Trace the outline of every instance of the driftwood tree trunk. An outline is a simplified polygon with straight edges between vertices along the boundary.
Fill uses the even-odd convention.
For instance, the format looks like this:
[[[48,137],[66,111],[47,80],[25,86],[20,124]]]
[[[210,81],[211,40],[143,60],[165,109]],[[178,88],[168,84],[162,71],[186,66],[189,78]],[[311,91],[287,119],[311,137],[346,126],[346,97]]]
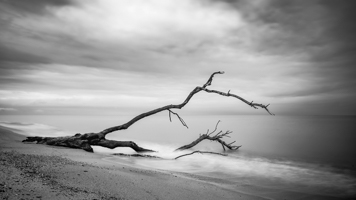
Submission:
[[[56,146],[62,146],[72,148],[77,148],[82,149],[89,152],[93,152],[92,145],[106,147],[112,149],[119,147],[129,147],[138,152],[152,152],[153,150],[148,149],[140,147],[135,143],[131,141],[122,141],[108,140],[104,137],[108,134],[116,131],[128,129],[132,125],[138,121],[144,118],[155,114],[164,111],[168,111],[170,120],[171,120],[171,114],[176,115],[183,125],[188,128],[187,124],[184,121],[179,115],[170,109],[180,109],[184,107],[190,100],[194,95],[201,91],[204,91],[209,93],[213,93],[228,97],[233,97],[239,100],[256,109],[259,107],[265,109],[269,114],[273,115],[268,109],[269,104],[266,105],[250,102],[239,96],[234,94],[230,93],[230,89],[227,93],[219,91],[207,89],[207,87],[211,85],[213,79],[216,74],[223,74],[224,72],[219,71],[213,73],[209,78],[207,82],[202,86],[198,86],[192,90],[186,98],[183,103],[174,105],[173,104],[164,106],[141,114],[135,117],[129,121],[121,125],[108,128],[98,133],[93,133],[77,134],[73,136],[61,137],[28,137],[22,142],[36,142],[40,144],[44,144]],[[224,149],[226,147],[230,149],[239,148],[235,146],[231,146],[232,143],[228,144],[221,140],[221,138],[228,135],[230,133],[226,132],[227,133],[219,133],[215,136],[211,136],[211,133],[202,135],[195,142],[199,143],[201,140],[207,139],[217,141],[221,143]],[[184,149],[190,148],[188,144],[187,147],[180,147]]]

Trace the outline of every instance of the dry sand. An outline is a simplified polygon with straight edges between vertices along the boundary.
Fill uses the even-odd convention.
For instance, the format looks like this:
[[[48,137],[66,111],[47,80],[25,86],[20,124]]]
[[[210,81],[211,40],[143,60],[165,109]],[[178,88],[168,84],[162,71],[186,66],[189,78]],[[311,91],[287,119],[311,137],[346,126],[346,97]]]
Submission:
[[[195,199],[213,200],[218,199],[264,199],[254,196],[240,193],[231,189],[204,181],[193,175],[165,171],[161,171],[126,165],[124,161],[121,163],[114,163],[104,160],[105,155],[93,153],[89,153],[82,150],[63,148],[36,144],[25,144],[21,142],[26,136],[19,135],[4,127],[0,127],[0,199],[131,199]]]

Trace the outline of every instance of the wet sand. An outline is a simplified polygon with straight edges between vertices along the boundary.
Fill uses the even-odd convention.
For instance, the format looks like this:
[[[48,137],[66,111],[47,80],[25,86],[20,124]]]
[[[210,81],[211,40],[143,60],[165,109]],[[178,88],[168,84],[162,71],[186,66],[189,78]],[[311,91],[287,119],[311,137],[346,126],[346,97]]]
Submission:
[[[206,200],[221,199],[264,199],[257,196],[246,194],[229,189],[218,184],[213,184],[201,180],[193,175],[148,169],[136,166],[131,166],[124,162],[111,162],[105,159],[105,155],[93,153],[89,153],[78,149],[72,149],[27,143],[27,144],[21,142],[26,136],[19,135],[4,127],[0,127],[0,199],[131,199],[202,199]]]

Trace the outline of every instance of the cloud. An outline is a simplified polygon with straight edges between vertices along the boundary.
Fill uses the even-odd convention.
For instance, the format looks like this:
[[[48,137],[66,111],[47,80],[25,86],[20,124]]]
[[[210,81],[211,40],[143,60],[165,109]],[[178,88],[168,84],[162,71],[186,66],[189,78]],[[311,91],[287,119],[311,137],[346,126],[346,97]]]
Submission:
[[[1,12],[2,32],[0,36],[0,89],[4,96],[2,102],[3,107],[15,102],[19,105],[35,106],[46,105],[50,107],[61,106],[72,107],[84,105],[89,107],[112,106],[119,104],[127,107],[131,105],[125,101],[144,106],[139,99],[153,106],[180,101],[191,91],[192,87],[203,84],[213,71],[227,71],[224,75],[216,78],[212,87],[224,91],[230,89],[248,99],[264,102],[278,103],[323,101],[335,95],[334,101],[345,98],[355,99],[352,94],[356,84],[354,78],[356,74],[354,53],[355,43],[353,39],[356,29],[353,22],[355,6],[353,2],[315,1],[238,0],[161,1],[157,0],[145,1],[129,0],[117,1],[102,0],[90,1],[45,1],[9,1],[0,3]],[[218,102],[220,97],[210,97],[208,101],[200,94],[195,101]]]
[[[356,74],[356,58],[354,54],[356,46],[355,40],[353,39],[356,34],[356,26],[353,19],[356,17],[356,3],[351,1],[342,2],[334,1],[278,1],[274,0],[270,1],[256,1],[252,3],[249,1],[240,0],[242,1],[211,1],[214,3],[224,3],[239,12],[247,23],[245,31],[251,34],[242,39],[255,42],[243,42],[242,44],[248,45],[248,49],[253,49],[253,52],[268,56],[285,57],[295,61],[288,63],[284,62],[286,66],[278,69],[284,71],[284,76],[279,76],[280,84],[286,86],[277,91],[268,92],[276,97],[287,97],[314,96],[331,93],[343,96],[349,94],[356,85],[354,78]],[[242,45],[238,38],[235,46]],[[242,33],[238,29],[236,33]],[[293,66],[290,70],[288,65]]]
[[[0,112],[3,111],[11,111],[9,112],[17,111],[17,109],[13,108],[0,108]]]
[[[28,0],[24,1],[20,0],[5,0],[1,2],[2,6],[17,10],[19,12],[23,13],[23,12],[27,13],[36,14],[43,14],[51,11],[48,10],[53,7],[60,7],[73,5],[75,3],[71,0]]]
[[[49,60],[45,57],[36,55],[18,50],[8,47],[4,45],[0,44],[0,62],[15,62],[34,63],[48,63]]]
[[[222,6],[210,6],[201,2],[184,0],[178,2],[166,1],[90,1],[77,6],[67,7],[58,7],[51,9],[51,16],[36,16],[16,17],[11,19],[11,25],[5,26],[4,35],[12,41],[12,46],[47,57],[53,62],[70,65],[82,65],[92,67],[104,67],[127,70],[148,72],[153,71],[167,71],[167,65],[172,69],[184,64],[178,61],[180,57],[189,58],[195,55],[216,54],[218,50],[215,46],[224,40],[229,30],[244,25],[238,13],[228,11]],[[96,59],[86,59],[90,56]]]

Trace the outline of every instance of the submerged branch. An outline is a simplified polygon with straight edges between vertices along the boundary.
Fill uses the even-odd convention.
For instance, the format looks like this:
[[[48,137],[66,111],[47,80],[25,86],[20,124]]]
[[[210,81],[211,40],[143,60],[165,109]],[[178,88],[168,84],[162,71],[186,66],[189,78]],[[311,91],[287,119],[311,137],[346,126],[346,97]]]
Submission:
[[[220,120],[219,120],[216,125],[214,130],[213,131],[209,133],[209,129],[206,134],[203,134],[199,136],[199,138],[189,144],[182,146],[175,150],[176,151],[182,150],[189,149],[193,147],[199,143],[204,140],[216,141],[220,143],[225,151],[226,150],[225,147],[231,150],[236,150],[240,148],[242,146],[233,146],[232,144],[236,142],[234,141],[228,144],[224,141],[221,139],[224,137],[229,137],[229,134],[233,132],[229,131],[225,131],[227,132],[220,131],[212,137],[211,134],[215,133],[220,122]]]
[[[197,153],[199,153],[204,154],[202,153],[210,154],[214,154],[223,156],[227,156],[227,154],[218,153],[214,152],[206,151],[196,151],[186,154],[181,155],[175,158],[175,160],[182,157],[190,155]]]

